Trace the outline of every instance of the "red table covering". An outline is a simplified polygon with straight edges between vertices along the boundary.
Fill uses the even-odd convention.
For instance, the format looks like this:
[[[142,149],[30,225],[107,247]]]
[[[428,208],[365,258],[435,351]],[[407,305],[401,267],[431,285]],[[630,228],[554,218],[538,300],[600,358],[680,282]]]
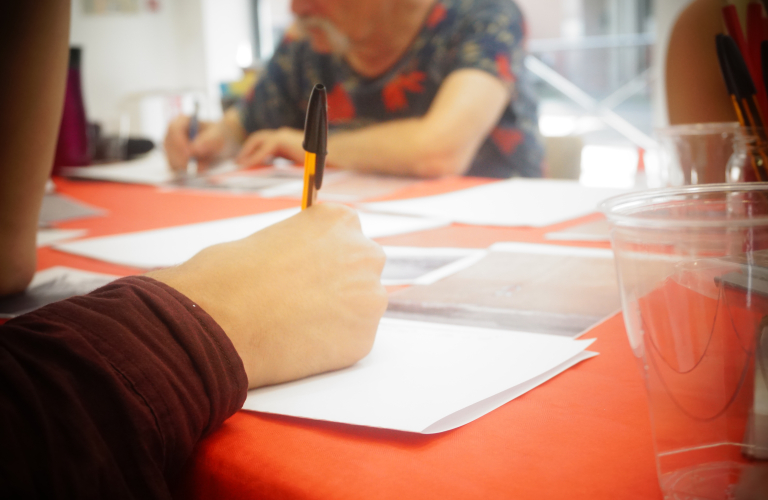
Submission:
[[[589,349],[601,353],[485,416],[458,429],[436,435],[422,435],[241,411],[201,443],[190,464],[178,497],[207,499],[274,498],[320,499],[339,498],[437,498],[592,499],[658,499],[662,497],[657,481],[648,409],[641,375],[628,343],[620,313],[592,329],[583,338],[598,339]],[[164,192],[153,187],[56,179],[58,192],[107,210],[109,215],[59,224],[61,228],[88,228],[88,237],[129,232],[242,215],[297,206],[298,200],[264,199],[251,195],[225,196],[221,194],[190,191]],[[376,240],[387,245],[486,247],[497,241],[545,242],[543,234],[601,218],[596,214],[544,228],[497,228],[460,225]],[[136,269],[109,264],[44,248],[39,250],[39,270],[58,265],[121,275],[137,273]],[[435,194],[490,182],[484,179],[452,178],[422,182],[392,196],[397,198]],[[583,246],[608,246],[600,243],[579,243]]]

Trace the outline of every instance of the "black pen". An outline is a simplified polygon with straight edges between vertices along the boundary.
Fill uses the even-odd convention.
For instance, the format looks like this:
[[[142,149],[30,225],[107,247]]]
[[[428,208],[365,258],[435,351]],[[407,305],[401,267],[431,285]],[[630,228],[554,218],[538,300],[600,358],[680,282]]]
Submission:
[[[316,84],[312,90],[310,96],[305,120],[303,148],[305,152],[304,177],[304,185],[302,199],[302,211],[312,205],[321,186],[327,152],[327,138],[328,132],[326,90],[323,84]]]

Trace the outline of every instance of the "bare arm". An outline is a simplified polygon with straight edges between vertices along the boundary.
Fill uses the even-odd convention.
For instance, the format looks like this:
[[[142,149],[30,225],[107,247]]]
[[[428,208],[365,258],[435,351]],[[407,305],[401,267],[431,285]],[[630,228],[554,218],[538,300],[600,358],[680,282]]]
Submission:
[[[36,265],[36,228],[46,181],[50,175],[62,110],[68,54],[69,23],[69,1],[42,0],[31,2],[2,2],[0,9],[0,46],[5,47],[0,53],[0,64],[4,76],[0,80],[0,153],[0,296],[22,291],[32,278]]]
[[[667,102],[670,124],[676,124],[736,121],[736,116],[728,95],[718,64],[715,43],[715,35],[724,32],[720,10],[722,2],[718,0],[696,0],[681,13],[675,24],[669,43],[666,64],[666,82]]]
[[[497,78],[480,70],[466,69],[454,72],[444,81],[427,114],[421,118],[387,123],[370,127],[357,131],[337,134],[331,137],[329,145],[329,160],[333,165],[346,169],[425,177],[435,177],[454,174],[462,174],[468,170],[478,149],[500,117],[509,100],[509,93],[505,85]]]
[[[400,120],[370,126],[359,130],[333,134],[328,141],[328,164],[343,169],[423,177],[435,177],[466,172],[482,142],[499,119],[509,100],[509,90],[501,80],[483,71],[474,69],[463,69],[451,73],[441,86],[425,117]],[[300,162],[303,158],[301,131],[286,128],[255,132],[245,142],[237,161],[245,165],[259,165],[271,156],[283,156]]]

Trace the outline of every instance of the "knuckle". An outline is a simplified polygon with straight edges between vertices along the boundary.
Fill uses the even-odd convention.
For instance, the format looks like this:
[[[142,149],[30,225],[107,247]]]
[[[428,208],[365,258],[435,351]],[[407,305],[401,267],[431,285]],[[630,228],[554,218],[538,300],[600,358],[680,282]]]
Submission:
[[[349,223],[357,219],[359,220],[356,211],[344,205],[333,203],[324,203],[316,205],[316,211],[320,214],[331,219],[334,219],[342,223]]]

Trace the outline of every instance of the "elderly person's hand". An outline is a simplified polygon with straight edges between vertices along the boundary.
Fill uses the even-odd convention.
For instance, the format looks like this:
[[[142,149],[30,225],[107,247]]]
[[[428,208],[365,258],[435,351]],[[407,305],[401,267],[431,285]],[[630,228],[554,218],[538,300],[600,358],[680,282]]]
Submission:
[[[260,130],[249,135],[236,158],[236,162],[243,167],[261,166],[274,157],[286,158],[298,164],[302,164],[304,160],[304,151],[302,146],[303,138],[303,131],[286,127],[273,130]]]
[[[199,121],[199,131],[195,138],[190,141],[189,132],[191,117],[187,116],[179,116],[170,123],[164,143],[165,150],[169,164],[172,170],[177,172],[185,170],[191,158],[195,158],[198,162],[198,167],[202,170],[207,169],[209,165],[217,160],[227,156],[232,156],[245,136],[236,110],[230,109],[225,114],[221,121],[215,122]]]
[[[230,338],[243,361],[251,388],[295,379],[351,365],[366,355],[371,349],[380,318],[386,308],[387,295],[379,280],[385,257],[380,247],[362,234],[358,217],[354,211],[341,205],[319,204],[289,219],[240,240],[209,247],[178,267],[155,271],[148,275],[171,286],[189,297],[213,317]]]
[[[223,129],[218,123],[200,122],[198,135],[191,141],[189,137],[189,129],[191,118],[187,116],[179,116],[170,123],[164,144],[169,165],[173,171],[184,171],[192,156],[198,160],[199,166],[203,169],[222,153],[227,143]]]

